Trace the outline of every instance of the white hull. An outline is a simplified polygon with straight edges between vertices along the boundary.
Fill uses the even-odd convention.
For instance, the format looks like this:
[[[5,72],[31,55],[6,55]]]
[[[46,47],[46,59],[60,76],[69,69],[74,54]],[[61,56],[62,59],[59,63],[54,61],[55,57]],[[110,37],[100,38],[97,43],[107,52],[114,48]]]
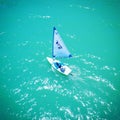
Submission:
[[[62,63],[60,61],[49,57],[47,57],[48,62],[52,65],[52,67],[58,71],[59,72],[65,75],[69,75],[71,73],[71,69],[67,66],[63,64],[62,65],[59,69],[59,67],[56,67],[55,63],[56,65],[56,61],[58,63]]]

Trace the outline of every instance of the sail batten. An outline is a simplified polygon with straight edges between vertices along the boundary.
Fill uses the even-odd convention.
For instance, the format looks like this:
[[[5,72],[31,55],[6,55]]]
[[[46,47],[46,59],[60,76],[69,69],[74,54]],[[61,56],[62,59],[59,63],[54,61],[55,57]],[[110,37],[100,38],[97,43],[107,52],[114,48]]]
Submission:
[[[67,57],[72,57],[71,53],[69,52],[62,39],[60,35],[54,26],[53,31],[53,45],[52,56],[55,57],[60,57],[58,58]]]

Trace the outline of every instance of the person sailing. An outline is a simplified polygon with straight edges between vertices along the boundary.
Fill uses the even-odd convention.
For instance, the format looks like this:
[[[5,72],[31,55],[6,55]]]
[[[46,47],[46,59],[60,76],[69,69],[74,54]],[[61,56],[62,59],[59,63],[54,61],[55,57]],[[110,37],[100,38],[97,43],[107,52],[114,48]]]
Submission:
[[[57,68],[60,68],[61,72],[64,72],[65,70],[65,68],[61,65],[62,64],[57,62],[56,61],[55,66],[57,66]]]
[[[57,62],[56,61],[56,65],[59,67],[57,68],[61,68],[61,64]]]

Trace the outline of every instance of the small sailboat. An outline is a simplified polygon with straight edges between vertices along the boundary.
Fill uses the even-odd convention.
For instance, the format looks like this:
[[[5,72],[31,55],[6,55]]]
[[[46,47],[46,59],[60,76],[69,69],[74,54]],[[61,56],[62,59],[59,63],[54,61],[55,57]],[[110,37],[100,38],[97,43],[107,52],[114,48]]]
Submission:
[[[70,74],[72,70],[66,65],[60,61],[55,58],[68,58],[72,57],[72,56],[65,45],[60,35],[56,29],[57,28],[53,27],[53,41],[52,45],[53,43],[52,48],[52,58],[48,57],[47,58],[48,62],[52,65],[52,67],[58,71],[59,72],[65,75],[69,75]]]

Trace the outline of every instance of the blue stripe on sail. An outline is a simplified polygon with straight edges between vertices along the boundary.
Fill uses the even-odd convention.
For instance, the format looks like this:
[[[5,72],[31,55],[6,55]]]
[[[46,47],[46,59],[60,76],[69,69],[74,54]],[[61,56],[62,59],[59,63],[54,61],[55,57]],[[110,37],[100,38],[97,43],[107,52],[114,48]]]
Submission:
[[[53,56],[54,57],[72,57],[72,56],[65,45],[63,41],[55,27],[53,29],[53,54],[52,52]]]

